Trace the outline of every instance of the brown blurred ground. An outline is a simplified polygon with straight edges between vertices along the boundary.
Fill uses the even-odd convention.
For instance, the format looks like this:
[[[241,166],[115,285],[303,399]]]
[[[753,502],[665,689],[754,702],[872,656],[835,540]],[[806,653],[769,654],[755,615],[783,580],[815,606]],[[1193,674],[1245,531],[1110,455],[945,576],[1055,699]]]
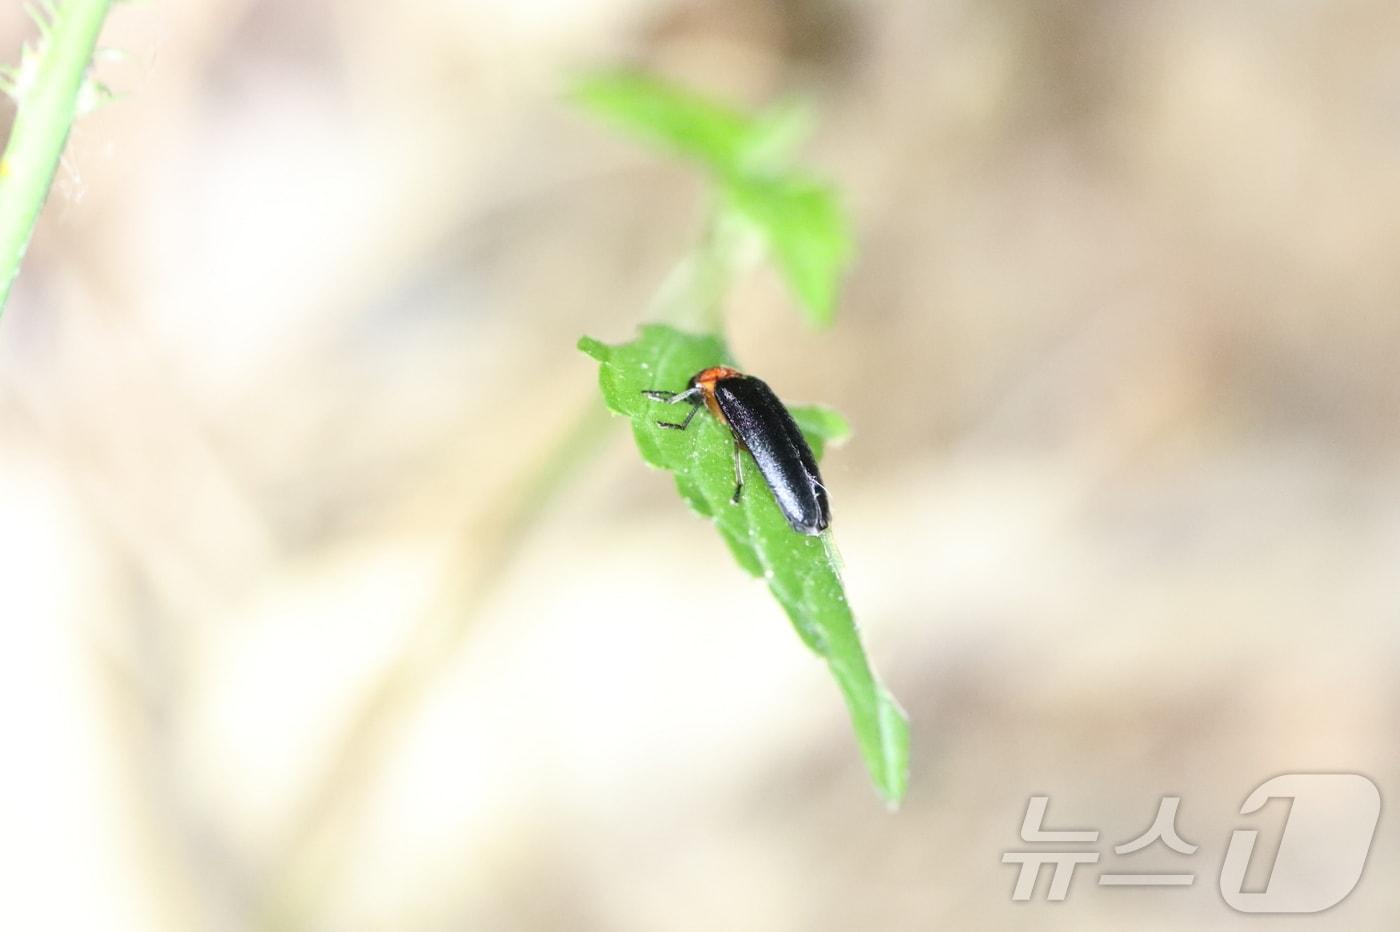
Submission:
[[[1280,771],[1362,771],[1397,799],[1400,381],[1400,9],[1389,3],[756,2],[528,3],[191,3],[117,7],[104,41],[132,55],[106,76],[127,97],[82,122],[0,331],[0,747],[4,747],[0,921],[3,928],[653,930],[1245,928],[1214,889],[1226,840],[1249,790]],[[811,93],[823,115],[808,157],[846,190],[861,248],[834,332],[805,332],[772,275],[746,280],[729,314],[737,357],[794,400],[824,400],[849,413],[858,436],[827,461],[848,585],[875,660],[912,715],[916,760],[906,809],[889,817],[868,787],[835,689],[759,586],[742,578],[710,529],[682,511],[665,477],[644,471],[619,425],[541,516],[515,524],[513,492],[596,399],[592,366],[572,348],[579,333],[625,339],[661,278],[698,232],[700,190],[690,175],[566,111],[557,92],[571,67],[632,60],[745,103]],[[1012,868],[1001,864],[1032,793],[1050,794],[1057,823],[1101,828],[1106,847],[1141,833],[1163,795],[1182,795],[1181,833],[1200,846],[1191,890],[1102,890],[1080,878],[1066,904],[1011,904]],[[1395,821],[1387,809],[1362,885],[1307,928],[1389,929],[1399,907]],[[26,25],[12,12],[0,22],[11,61]]]

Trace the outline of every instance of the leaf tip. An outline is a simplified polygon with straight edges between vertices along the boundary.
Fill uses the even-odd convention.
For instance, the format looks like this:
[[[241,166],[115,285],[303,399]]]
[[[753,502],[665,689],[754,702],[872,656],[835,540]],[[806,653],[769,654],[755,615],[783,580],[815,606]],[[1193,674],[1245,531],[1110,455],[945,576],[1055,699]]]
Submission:
[[[585,335],[578,339],[576,346],[579,350],[597,361],[602,362],[608,358],[610,348],[605,344],[595,338]]]
[[[878,724],[881,735],[880,746],[881,753],[879,772],[876,782],[890,812],[897,811],[906,794],[909,774],[909,736],[907,715],[890,693],[880,687],[877,711]]]
[[[825,408],[826,418],[826,440],[829,445],[840,445],[849,440],[853,433],[850,423],[840,412],[833,408]]]

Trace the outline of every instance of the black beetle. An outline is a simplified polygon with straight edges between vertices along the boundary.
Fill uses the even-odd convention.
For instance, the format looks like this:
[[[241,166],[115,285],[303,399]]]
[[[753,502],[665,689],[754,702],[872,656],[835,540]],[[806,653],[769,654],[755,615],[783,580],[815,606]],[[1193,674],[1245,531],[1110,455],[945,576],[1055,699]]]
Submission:
[[[657,421],[659,427],[685,430],[703,403],[719,421],[729,426],[734,439],[735,489],[732,501],[738,503],[743,487],[741,450],[749,450],[786,520],[795,532],[817,536],[830,525],[830,509],[827,495],[813,453],[789,412],[765,382],[728,367],[710,367],[694,375],[683,392],[648,390],[641,394],[672,404],[684,402],[693,406],[681,424]]]

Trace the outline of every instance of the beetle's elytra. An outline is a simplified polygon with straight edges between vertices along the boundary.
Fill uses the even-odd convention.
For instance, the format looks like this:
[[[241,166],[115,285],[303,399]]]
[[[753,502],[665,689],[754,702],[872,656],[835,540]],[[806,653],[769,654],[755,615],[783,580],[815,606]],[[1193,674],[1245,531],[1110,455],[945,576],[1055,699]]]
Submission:
[[[686,402],[693,407],[681,423],[658,421],[660,427],[685,430],[702,404],[720,421],[728,425],[734,438],[735,490],[732,501],[738,502],[743,489],[742,450],[748,449],[789,525],[798,533],[817,536],[831,524],[829,502],[814,455],[790,413],[764,381],[727,367],[714,367],[703,370],[691,378],[686,389],[676,392],[649,390],[642,394],[671,404]]]

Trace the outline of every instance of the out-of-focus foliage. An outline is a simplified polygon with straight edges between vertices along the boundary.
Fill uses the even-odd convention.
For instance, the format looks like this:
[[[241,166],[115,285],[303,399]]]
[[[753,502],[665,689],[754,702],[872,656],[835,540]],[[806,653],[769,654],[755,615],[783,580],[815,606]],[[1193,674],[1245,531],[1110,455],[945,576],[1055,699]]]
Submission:
[[[649,76],[626,72],[607,72],[584,78],[574,85],[572,97],[577,103],[633,133],[704,165],[712,173],[726,208],[754,229],[781,271],[809,323],[821,327],[832,323],[841,277],[851,256],[851,237],[834,188],[789,169],[793,149],[804,139],[809,121],[806,108],[785,104],[755,117]]]
[[[831,187],[792,176],[781,177],[737,180],[726,187],[729,203],[761,232],[777,264],[812,322],[819,325],[829,325],[834,317],[841,272],[851,251],[845,220]]]
[[[649,76],[625,72],[608,72],[590,76],[576,83],[571,96],[576,102],[633,132],[689,158],[697,159],[719,174],[733,173],[743,164],[746,147],[754,136],[754,121],[736,110]]]

